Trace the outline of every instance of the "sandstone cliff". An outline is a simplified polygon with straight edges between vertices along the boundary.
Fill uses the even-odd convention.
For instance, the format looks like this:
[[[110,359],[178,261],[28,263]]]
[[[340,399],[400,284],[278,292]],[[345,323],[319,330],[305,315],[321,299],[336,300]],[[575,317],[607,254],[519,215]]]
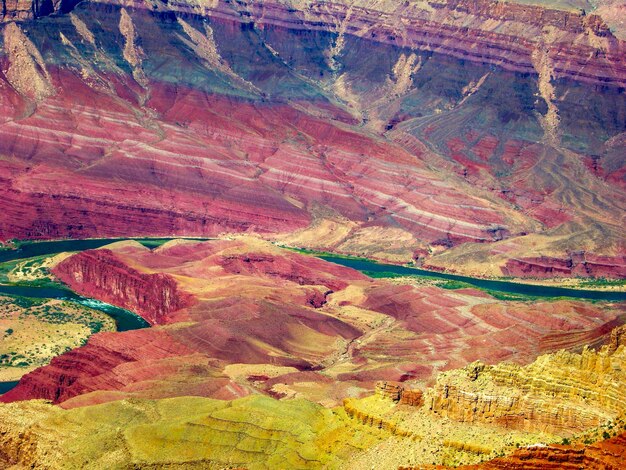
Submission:
[[[570,435],[591,428],[602,426],[624,414],[626,400],[626,389],[624,382],[626,363],[626,347],[618,343],[602,347],[598,352],[585,348],[580,355],[563,351],[540,357],[532,364],[522,367],[509,363],[487,366],[479,362],[471,364],[461,371],[443,373],[425,399],[426,405],[434,414],[466,422],[483,422],[511,428],[533,431],[544,431],[562,435]],[[616,342],[620,341],[621,335],[615,332],[611,339]]]
[[[95,250],[82,252],[61,262],[53,271],[56,276],[76,291],[87,296],[95,296],[100,299],[124,308],[130,309],[139,314],[151,324],[164,324],[173,321],[168,315],[191,304],[192,299],[189,294],[179,291],[176,281],[170,276],[162,273],[148,274],[141,273],[127,266],[115,257],[114,253],[109,250]]]

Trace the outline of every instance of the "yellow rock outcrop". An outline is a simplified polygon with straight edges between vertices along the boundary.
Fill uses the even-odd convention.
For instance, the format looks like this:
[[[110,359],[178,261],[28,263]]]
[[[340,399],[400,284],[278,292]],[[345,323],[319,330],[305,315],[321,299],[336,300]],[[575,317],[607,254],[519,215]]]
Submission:
[[[434,414],[465,422],[485,422],[519,430],[548,432],[560,435],[570,435],[591,428],[601,426],[622,415],[626,409],[626,346],[618,344],[624,330],[615,330],[611,344],[598,351],[585,348],[580,355],[563,351],[539,357],[534,363],[524,367],[511,363],[489,366],[476,362],[460,370],[450,371],[440,375],[434,388],[428,391],[425,398],[426,405]]]
[[[354,452],[375,444],[390,434],[360,425],[348,418],[342,410],[333,411],[304,400],[280,401],[257,395],[233,401],[189,397],[159,400],[126,400],[88,407],[67,410],[39,401],[21,402],[0,406],[0,423],[1,457],[12,464],[45,469],[88,468],[201,468],[305,468],[334,467]]]

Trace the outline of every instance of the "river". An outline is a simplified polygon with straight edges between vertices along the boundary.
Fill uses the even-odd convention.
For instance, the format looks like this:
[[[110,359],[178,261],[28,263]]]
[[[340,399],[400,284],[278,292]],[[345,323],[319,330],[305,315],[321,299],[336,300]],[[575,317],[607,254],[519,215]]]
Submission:
[[[10,261],[44,255],[49,255],[64,252],[80,251],[98,248],[115,242],[130,240],[127,238],[109,239],[104,238],[100,239],[66,240],[35,242],[25,242],[19,245],[17,249],[0,250],[0,263]],[[138,241],[146,246],[151,247],[166,241],[171,240],[171,238],[138,238],[133,240]]]
[[[431,277],[441,279],[463,282],[482,289],[513,294],[541,297],[566,297],[589,300],[612,301],[626,301],[626,292],[604,291],[565,288],[536,285],[506,281],[482,279],[419,269],[403,266],[379,263],[367,260],[320,254],[316,256],[328,261],[364,272],[389,273],[407,276]]]
[[[334,256],[330,254],[313,254],[316,256],[331,262],[355,269],[364,272],[390,273],[407,276],[432,277],[447,280],[460,281],[482,289],[513,294],[542,297],[569,297],[590,300],[613,301],[626,301],[626,292],[606,291],[565,288],[527,284],[502,280],[489,280],[389,264],[356,258]],[[114,239],[67,240],[25,243],[16,250],[0,251],[0,262],[8,261],[42,255],[50,255],[66,251],[79,251],[98,248],[117,241],[130,240],[126,238]],[[147,246],[152,247],[172,239],[170,238],[135,238],[135,240]]]

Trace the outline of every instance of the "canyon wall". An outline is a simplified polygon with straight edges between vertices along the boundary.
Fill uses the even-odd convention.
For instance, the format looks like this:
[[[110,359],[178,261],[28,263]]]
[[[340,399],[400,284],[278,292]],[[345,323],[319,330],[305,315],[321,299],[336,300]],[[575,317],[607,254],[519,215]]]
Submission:
[[[558,38],[558,45],[551,44],[547,51],[554,66],[555,78],[564,77],[600,85],[609,84],[624,86],[626,82],[626,64],[623,59],[625,45],[616,38],[600,16],[582,11],[572,12],[513,2],[475,1],[462,0],[417,2],[374,2],[363,0],[353,2],[239,1],[221,0],[203,3],[175,1],[160,3],[101,1],[106,4],[118,4],[125,7],[144,8],[239,21],[261,28],[278,26],[299,30],[328,31],[334,33],[355,35],[369,40],[441,53],[468,60],[494,64],[516,72],[536,73],[532,57],[534,50],[546,46],[546,39]],[[0,20],[26,20],[61,12],[70,12],[78,2],[74,0],[3,0],[2,16]]]
[[[31,20],[37,18],[50,15],[56,13],[66,13],[72,10],[80,0],[2,0],[2,7],[0,10],[0,22]]]
[[[607,346],[598,351],[584,349],[581,355],[563,351],[538,358],[533,364],[523,367],[509,363],[487,366],[481,363],[473,363],[462,370],[440,375],[434,388],[425,399],[426,405],[434,414],[465,422],[484,422],[512,428],[568,435],[604,425],[623,415],[626,402],[626,389],[623,382],[626,365],[626,347],[618,343]],[[612,335],[612,341],[620,341],[618,332]]]
[[[588,255],[583,252],[573,254],[567,258],[561,259],[549,257],[510,259],[502,269],[502,273],[507,276],[522,277],[596,277],[617,277],[622,278],[626,277],[626,256],[619,256],[613,257]]]
[[[593,14],[498,2],[360,2],[202,2],[81,2],[65,15],[71,4],[52,5],[61,13],[38,17],[36,28],[26,21],[3,23],[0,62],[0,193],[7,215],[0,220],[0,240],[143,236],[204,236],[251,232],[292,245],[406,262],[416,259],[426,266],[478,276],[558,274],[623,278],[624,141],[625,121],[623,42]],[[584,250],[581,268],[562,270],[561,261]]]
[[[141,273],[129,267],[115,257],[114,253],[109,250],[91,250],[82,252],[63,261],[54,268],[53,273],[62,281],[69,285],[74,291],[89,297],[93,297],[136,312],[152,325],[164,324],[172,321],[171,313],[191,305],[193,299],[189,294],[180,291],[174,278],[166,274],[160,273],[151,274]]]
[[[342,35],[353,35],[371,41],[443,54],[470,61],[493,64],[508,70],[523,73],[538,73],[532,56],[536,50],[544,50],[552,64],[554,78],[566,78],[598,85],[626,86],[625,44],[613,35],[600,16],[589,14],[551,9],[538,6],[485,0],[477,1],[460,0],[398,3],[393,1],[375,2],[364,0],[353,2],[298,2],[294,1],[280,2],[271,1],[257,2],[247,0],[238,2],[224,1],[211,2],[201,6],[188,2],[168,2],[166,9],[177,12],[245,22],[259,29],[277,27],[310,31],[328,31]],[[135,8],[145,8],[145,3],[137,2]],[[335,51],[339,54],[343,51],[339,48]],[[116,3],[108,0],[103,3]]]

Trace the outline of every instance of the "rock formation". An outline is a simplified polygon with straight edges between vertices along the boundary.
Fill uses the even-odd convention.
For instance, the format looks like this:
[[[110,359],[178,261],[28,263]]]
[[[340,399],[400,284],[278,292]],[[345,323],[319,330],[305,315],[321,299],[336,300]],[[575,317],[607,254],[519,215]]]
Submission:
[[[559,260],[584,250],[584,261],[567,276],[623,277],[622,207],[626,198],[623,182],[624,42],[598,15],[508,2],[271,2],[110,2],[3,3],[4,19],[34,19],[48,26],[34,29],[27,21],[3,24],[0,66],[0,191],[7,213],[0,223],[0,239],[157,235],[213,236],[226,232],[249,232],[318,248],[409,261],[418,253],[423,264],[478,275],[539,275],[544,261],[548,272],[561,272]]]
[[[46,16],[57,13],[68,13],[75,7],[79,0],[2,0],[2,8],[0,11],[0,22],[18,21],[29,20]]]
[[[248,395],[253,388],[246,380],[237,383],[223,371],[228,364],[265,364],[282,366],[290,373],[320,368],[320,364],[361,333],[356,328],[325,313],[318,313],[330,288],[344,288],[348,280],[367,279],[355,271],[271,247],[267,244],[252,241],[246,242],[173,243],[153,252],[135,243],[112,245],[110,249],[86,251],[68,258],[54,267],[54,272],[79,292],[131,309],[153,324],[165,327],[131,331],[122,334],[93,336],[87,345],[55,358],[50,365],[25,376],[21,384],[0,398],[5,401],[39,397],[70,406],[111,400],[126,394],[148,397],[194,395],[233,398]],[[238,258],[252,272],[238,272],[231,263]],[[293,278],[293,272],[300,272],[301,276]]]
[[[414,390],[406,388],[401,383],[395,382],[381,381],[376,384],[375,393],[381,397],[390,399],[395,402],[401,404],[405,404],[411,406],[421,406],[423,403],[423,394],[421,390]]]
[[[171,313],[190,306],[193,300],[191,295],[180,291],[174,278],[166,274],[143,274],[122,263],[110,250],[94,250],[80,253],[62,262],[56,266],[53,272],[60,280],[64,282],[77,292],[86,296],[96,296],[101,300],[132,310],[140,315],[153,325],[164,324],[172,321]]]
[[[602,426],[623,415],[626,398],[623,381],[625,363],[624,346],[613,343],[597,352],[586,348],[581,354],[561,352],[541,357],[531,365],[523,367],[507,363],[489,366],[479,363],[470,364],[461,372],[457,371],[440,375],[435,386],[426,400],[426,404],[433,413],[461,421],[494,423],[501,426],[532,431],[540,430],[563,435],[567,435]],[[621,333],[614,332],[612,341],[620,341]]]
[[[416,463],[475,463],[513,452],[516,444],[538,461],[555,454],[570,462],[589,461],[585,450],[565,451],[552,445],[573,434],[613,432],[619,424],[624,402],[624,327],[611,331],[611,325],[624,323],[621,306],[572,302],[503,302],[470,288],[452,291],[430,286],[412,286],[371,279],[353,270],[278,247],[257,238],[243,237],[229,240],[171,241],[152,251],[136,242],[123,242],[68,256],[52,270],[78,291],[137,311],[155,325],[147,329],[93,335],[85,345],[55,358],[50,364],[25,375],[17,386],[0,398],[0,463],[71,469],[77,461],[110,467],[177,465],[201,468],[212,465],[272,466],[280,460],[295,468],[375,464],[385,469]],[[565,346],[576,350],[586,341],[606,345],[596,351],[587,348],[580,354],[562,351],[535,358],[540,352]],[[495,362],[508,357],[530,365],[471,363],[478,356]],[[525,447],[537,442],[548,444],[549,455]],[[464,368],[440,373],[433,387],[428,387],[439,369]]]
[[[465,465],[453,468],[464,470],[497,470],[501,469],[516,470],[567,469],[593,468],[611,470],[618,470],[622,468],[624,463],[624,454],[626,450],[626,433],[618,436],[589,445],[540,445],[531,446],[518,450],[506,457],[493,459],[477,465]],[[451,468],[447,467],[427,465],[408,467],[399,467],[403,470],[429,470]]]
[[[579,253],[571,254],[569,258],[563,259],[559,259],[547,257],[512,259],[507,262],[506,266],[502,268],[502,273],[508,276],[529,277],[556,277],[560,276],[569,277],[626,277],[626,256],[610,257],[590,256],[583,252]]]
[[[328,404],[337,404],[356,393],[371,393],[381,379],[395,388],[398,402],[416,407],[423,401],[417,384],[427,385],[441,369],[451,369],[479,359],[493,363],[508,359],[527,364],[543,353],[610,341],[612,329],[624,322],[623,312],[615,307],[565,301],[504,304],[476,290],[451,291],[429,286],[392,285],[382,280],[376,282],[355,271],[322,260],[291,252],[253,238],[199,242],[171,242],[153,251],[131,241],[72,255],[56,265],[52,272],[78,292],[132,310],[157,327],[115,334],[94,335],[86,345],[54,359],[51,364],[25,375],[18,386],[0,398],[3,402],[41,397],[71,407],[129,397],[157,398],[184,395],[196,395],[233,399],[256,391],[278,397],[302,396]]]
[[[601,84],[624,84],[626,69],[621,59],[624,53],[624,45],[614,37],[609,28],[598,15],[571,12],[512,2],[472,1],[439,1],[398,3],[390,1],[373,3],[365,0],[354,2],[307,2],[306,7],[295,1],[282,2],[268,1],[261,2],[243,1],[234,5],[229,2],[216,2],[203,11],[207,16],[249,22],[260,28],[279,26],[300,30],[323,30],[353,35],[373,41],[431,51],[482,63],[492,63],[517,72],[536,72],[531,56],[543,34],[544,29],[552,29],[573,40],[572,47],[562,40],[549,52],[557,59],[555,67],[558,71],[558,78],[564,77]],[[599,41],[605,50],[585,63],[581,70],[579,57],[587,56],[584,52],[594,50]],[[193,12],[193,5],[181,2],[168,5],[170,9],[179,12]],[[501,26],[497,34],[488,24],[489,20]]]

